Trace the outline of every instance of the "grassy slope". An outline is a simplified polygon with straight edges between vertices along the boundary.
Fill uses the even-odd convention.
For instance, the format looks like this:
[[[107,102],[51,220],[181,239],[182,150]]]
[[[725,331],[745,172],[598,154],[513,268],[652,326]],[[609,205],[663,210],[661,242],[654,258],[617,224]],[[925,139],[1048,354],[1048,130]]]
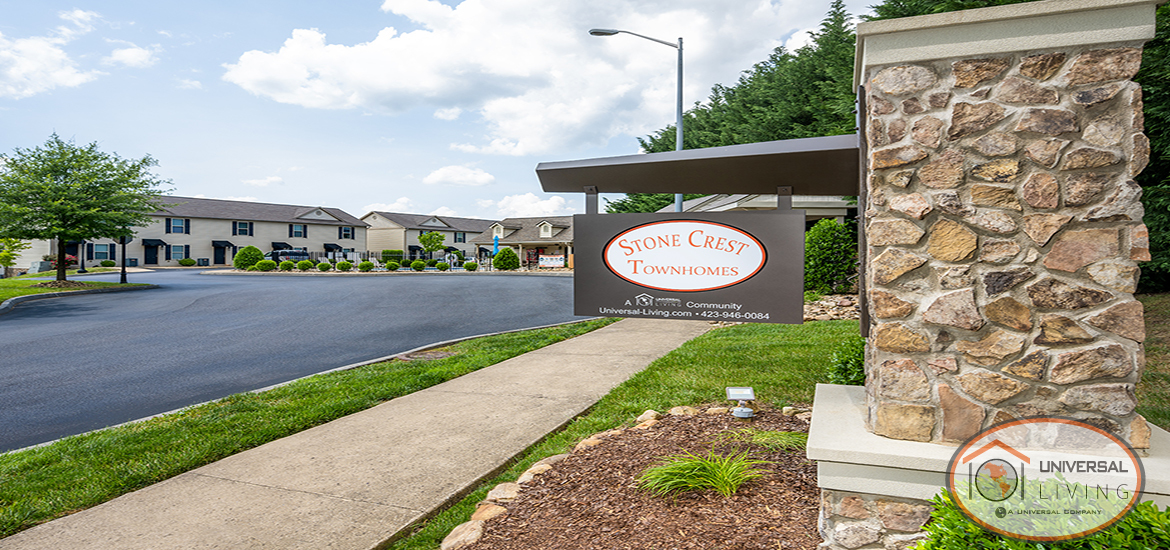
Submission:
[[[1145,342],[1146,363],[1141,382],[1137,385],[1138,413],[1145,417],[1147,421],[1164,429],[1170,430],[1170,293],[1137,296],[1145,308],[1147,338]]]
[[[457,354],[444,359],[389,362],[313,377],[262,393],[246,393],[146,421],[67,438],[44,447],[0,455],[0,538],[53,518],[94,505],[230,455],[376,405],[548,345],[604,326],[615,320],[607,319],[483,338],[456,344],[446,349]]]

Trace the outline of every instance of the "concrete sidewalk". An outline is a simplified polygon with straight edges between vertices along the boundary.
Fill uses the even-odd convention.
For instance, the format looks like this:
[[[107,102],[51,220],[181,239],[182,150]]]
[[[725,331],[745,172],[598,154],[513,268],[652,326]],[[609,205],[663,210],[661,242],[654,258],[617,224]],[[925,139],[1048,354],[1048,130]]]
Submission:
[[[416,521],[434,513],[533,444],[586,410],[614,387],[664,354],[711,328],[707,322],[627,319],[593,332],[534,351],[462,377],[233,456],[78,513],[0,540],[0,550],[19,549],[87,550],[102,549],[363,549],[377,548]]]

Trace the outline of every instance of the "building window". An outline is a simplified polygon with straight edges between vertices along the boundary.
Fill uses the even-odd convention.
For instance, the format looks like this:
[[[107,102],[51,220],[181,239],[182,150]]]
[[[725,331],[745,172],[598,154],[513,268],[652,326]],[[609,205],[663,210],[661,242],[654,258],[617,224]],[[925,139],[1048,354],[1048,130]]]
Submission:
[[[340,233],[339,238],[344,239],[354,239],[354,227],[340,227]]]
[[[235,222],[236,226],[236,230],[235,235],[246,236],[252,236],[250,230],[250,223],[242,221]]]
[[[110,248],[114,246],[110,244],[94,244],[94,259],[99,260],[105,260],[110,259]]]
[[[171,245],[171,256],[173,260],[181,260],[186,257],[185,252],[185,245]]]
[[[548,238],[552,236],[552,226],[548,223],[540,225],[540,236],[543,238]]]
[[[175,233],[180,234],[186,233],[185,228],[185,219],[173,218],[171,220],[171,233]]]
[[[503,228],[502,226],[498,226],[494,228],[493,229],[493,236],[496,237],[503,237]]]
[[[454,235],[454,243],[466,243],[466,232],[456,232]]]
[[[293,224],[291,231],[291,237],[306,237],[306,226],[303,224]]]

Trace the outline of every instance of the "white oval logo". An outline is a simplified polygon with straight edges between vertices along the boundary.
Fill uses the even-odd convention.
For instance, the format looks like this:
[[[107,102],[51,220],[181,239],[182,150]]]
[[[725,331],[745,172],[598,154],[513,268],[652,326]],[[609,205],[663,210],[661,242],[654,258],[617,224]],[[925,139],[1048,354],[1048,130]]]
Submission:
[[[603,251],[603,258],[608,268],[616,275],[636,285],[657,290],[685,292],[713,290],[728,287],[750,279],[762,269],[767,259],[767,254],[761,242],[748,233],[728,225],[713,222],[689,220],[668,220],[641,225],[630,229],[612,238]]]

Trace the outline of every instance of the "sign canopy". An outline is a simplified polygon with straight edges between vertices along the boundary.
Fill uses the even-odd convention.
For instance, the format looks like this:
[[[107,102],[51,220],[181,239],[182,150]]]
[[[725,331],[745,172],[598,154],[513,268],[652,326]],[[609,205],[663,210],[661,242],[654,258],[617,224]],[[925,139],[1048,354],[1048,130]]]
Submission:
[[[850,135],[795,139],[668,152],[569,161],[543,162],[535,170],[545,192],[582,192],[586,186],[594,186],[599,193],[738,193],[775,194],[778,186],[791,186],[793,195],[834,195],[855,196],[859,194],[859,135]]]

